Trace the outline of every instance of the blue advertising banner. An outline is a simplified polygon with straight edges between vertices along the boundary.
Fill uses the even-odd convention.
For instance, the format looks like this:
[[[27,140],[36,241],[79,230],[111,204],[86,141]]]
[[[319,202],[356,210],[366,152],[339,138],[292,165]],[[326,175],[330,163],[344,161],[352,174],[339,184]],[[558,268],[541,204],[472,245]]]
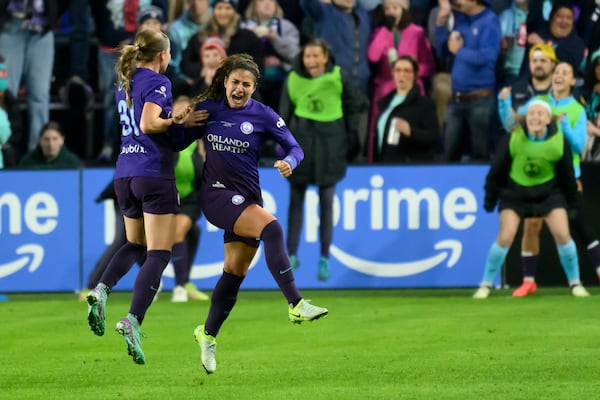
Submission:
[[[330,250],[331,278],[325,282],[317,280],[317,265],[320,254],[318,189],[312,186],[307,192],[303,210],[304,220],[298,254],[301,266],[295,273],[299,288],[475,287],[480,281],[487,251],[497,232],[497,215],[485,213],[481,206],[486,166],[367,166],[349,168],[346,178],[337,185],[334,203],[334,225],[333,242]],[[51,251],[59,254],[59,259],[43,258],[53,267],[53,275],[39,279],[23,266],[16,272],[5,272],[0,277],[0,292],[23,291],[54,291],[75,290],[86,284],[89,275],[101,254],[114,238],[115,214],[112,201],[94,202],[97,196],[112,178],[112,169],[86,169],[81,171],[81,185],[76,170],[70,180],[56,172],[47,172],[58,175],[39,179],[49,186],[48,190],[58,209],[56,229],[45,233],[47,248],[45,258]],[[5,172],[0,177],[3,181],[0,197],[2,221],[0,236],[3,248],[12,249],[12,259],[3,250],[0,260],[0,271],[11,271],[4,267],[18,257],[17,248],[25,244],[39,242],[39,234],[23,227],[28,214],[23,207],[34,193],[41,191],[42,185],[32,184],[31,172]],[[202,218],[198,221],[202,231],[200,243],[190,278],[203,290],[212,289],[223,269],[223,233]],[[263,168],[261,174],[265,208],[278,218],[286,233],[289,189],[287,182],[273,168]],[[261,246],[242,288],[247,289],[275,289],[276,285],[267,268]],[[137,271],[137,265],[119,283],[114,290],[131,290]],[[14,235],[7,235],[15,214],[20,214],[20,243],[11,242]],[[173,270],[170,264],[163,276],[165,290],[174,286]],[[14,198],[13,191],[21,208],[17,213]],[[51,218],[45,214],[47,227]],[[82,217],[79,227],[78,209]],[[36,187],[34,192],[25,187]]]
[[[0,171],[0,292],[68,291],[78,286],[80,278],[80,225],[79,170],[69,171]]]

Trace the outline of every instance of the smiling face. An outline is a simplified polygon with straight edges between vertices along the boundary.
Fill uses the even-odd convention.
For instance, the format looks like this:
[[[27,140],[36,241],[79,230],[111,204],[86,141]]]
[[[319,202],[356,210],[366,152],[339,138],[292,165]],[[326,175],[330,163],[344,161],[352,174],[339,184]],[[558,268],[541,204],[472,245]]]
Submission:
[[[231,108],[240,108],[246,105],[249,100],[256,89],[256,76],[251,72],[244,69],[235,69],[225,79],[224,83],[226,98],[228,103]]]
[[[303,64],[305,68],[312,78],[316,77],[324,73],[328,59],[328,55],[321,46],[311,45],[307,45],[304,49],[302,58]]]
[[[576,80],[572,66],[568,63],[562,62],[557,65],[552,76],[552,90],[553,94],[557,97],[569,95],[571,92],[572,88],[575,84]]]
[[[213,15],[218,25],[222,27],[226,27],[230,25],[236,12],[232,5],[228,3],[220,2],[213,10]]]
[[[553,16],[549,23],[551,33],[558,38],[562,38],[568,36],[572,32],[573,28],[574,20],[574,16],[573,12],[570,8],[564,7],[557,10]]]
[[[526,122],[529,133],[538,136],[543,135],[551,121],[551,116],[547,109],[541,105],[535,104],[528,107],[526,117]]]

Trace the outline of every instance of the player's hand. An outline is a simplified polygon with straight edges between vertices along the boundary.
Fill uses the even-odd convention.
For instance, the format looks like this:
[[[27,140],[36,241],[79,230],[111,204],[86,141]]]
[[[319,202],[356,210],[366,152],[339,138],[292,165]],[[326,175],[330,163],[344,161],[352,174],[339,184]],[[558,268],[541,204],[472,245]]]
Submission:
[[[188,113],[184,123],[186,128],[204,126],[205,122],[208,118],[209,114],[207,110],[195,110]]]
[[[289,177],[292,173],[292,169],[290,164],[285,161],[281,160],[276,160],[273,167],[277,168],[281,176],[285,177]]]

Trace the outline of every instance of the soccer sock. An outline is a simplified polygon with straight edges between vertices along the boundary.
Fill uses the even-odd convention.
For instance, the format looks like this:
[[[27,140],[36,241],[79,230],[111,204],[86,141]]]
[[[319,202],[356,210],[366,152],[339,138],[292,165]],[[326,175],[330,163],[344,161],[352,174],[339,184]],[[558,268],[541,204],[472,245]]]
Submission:
[[[303,220],[303,206],[307,185],[302,185],[290,184],[290,201],[288,211],[287,243],[287,248],[290,255],[297,255],[298,247]]]
[[[335,186],[319,187],[320,209],[320,224],[319,228],[320,234],[321,252],[321,256],[325,258],[329,258],[329,251],[333,235],[333,199],[335,190]]]
[[[265,257],[268,268],[288,303],[293,307],[300,301],[302,297],[295,284],[292,268],[285,250],[283,238],[283,232],[281,226],[277,220],[274,220],[266,225],[261,234],[260,238],[264,244]]]
[[[105,270],[100,279],[100,282],[104,283],[110,291],[115,284],[129,271],[135,262],[144,257],[146,251],[146,247],[142,245],[126,242],[114,255]]]
[[[539,257],[540,255],[525,251],[521,253],[521,258],[524,280],[534,281],[536,273]]]
[[[501,268],[504,261],[509,250],[509,247],[505,247],[501,246],[496,242],[494,242],[489,249],[485,265],[485,269],[483,277],[482,284],[489,286],[491,286]]]
[[[561,245],[557,245],[558,253],[561,264],[569,282],[569,286],[580,284],[580,277],[579,270],[578,255],[575,243],[572,239],[565,244]]]
[[[237,300],[237,295],[244,277],[237,276],[223,271],[222,275],[215,286],[211,298],[211,302],[208,316],[205,323],[205,333],[214,337],[216,337],[222,325],[229,315]]]
[[[142,323],[146,312],[152,302],[159,287],[162,274],[168,263],[171,257],[171,252],[167,250],[149,250],[147,254],[146,260],[139,271],[134,284],[132,299],[129,312],[137,317],[140,324]]]
[[[174,270],[175,278],[175,286],[183,286],[188,281],[189,277],[188,258],[188,254],[187,243],[183,241],[174,244],[172,251],[172,261]]]

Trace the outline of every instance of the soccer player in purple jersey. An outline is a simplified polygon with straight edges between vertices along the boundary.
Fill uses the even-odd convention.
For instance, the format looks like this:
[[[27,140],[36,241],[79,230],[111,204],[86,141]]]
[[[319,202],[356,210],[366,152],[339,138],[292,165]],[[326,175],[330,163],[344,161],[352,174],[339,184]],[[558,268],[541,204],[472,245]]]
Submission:
[[[173,124],[171,87],[170,82],[163,74],[170,60],[170,41],[163,32],[145,29],[137,34],[133,45],[125,45],[116,67],[119,84],[115,96],[122,130],[120,152],[117,161],[114,179],[115,193],[124,218],[127,241],[115,254],[97,285],[87,296],[89,328],[98,336],[104,335],[104,312],[106,299],[111,289],[129,270],[135,261],[146,253],[146,258],[135,281],[129,314],[117,323],[116,331],[123,336],[129,353],[136,364],[145,364],[145,357],[140,340],[140,326],[159,286],[161,276],[170,259],[175,235],[175,215],[179,206],[179,199],[175,183],[173,156],[174,148],[167,133],[171,129],[180,129],[183,124]],[[197,113],[186,116],[183,125],[190,119],[198,117]]]
[[[327,314],[329,310],[311,304],[303,298],[295,284],[293,274],[285,248],[282,229],[277,219],[263,208],[259,180],[258,163],[261,146],[264,141],[270,139],[278,143],[287,155],[273,164],[283,177],[288,177],[305,155],[280,116],[267,106],[251,98],[257,87],[259,68],[248,54],[239,54],[228,57],[217,71],[211,85],[200,98],[204,100],[195,108],[205,110],[210,114],[202,131],[206,153],[206,157],[201,190],[201,200],[203,211],[210,222],[224,230],[224,271],[213,291],[208,316],[205,322],[194,330],[194,336],[200,347],[202,364],[207,373],[213,373],[216,369],[216,337],[220,328],[234,307],[239,289],[259,245],[263,241],[266,262],[271,273],[289,304],[289,318],[291,322],[298,323],[315,320]]]

